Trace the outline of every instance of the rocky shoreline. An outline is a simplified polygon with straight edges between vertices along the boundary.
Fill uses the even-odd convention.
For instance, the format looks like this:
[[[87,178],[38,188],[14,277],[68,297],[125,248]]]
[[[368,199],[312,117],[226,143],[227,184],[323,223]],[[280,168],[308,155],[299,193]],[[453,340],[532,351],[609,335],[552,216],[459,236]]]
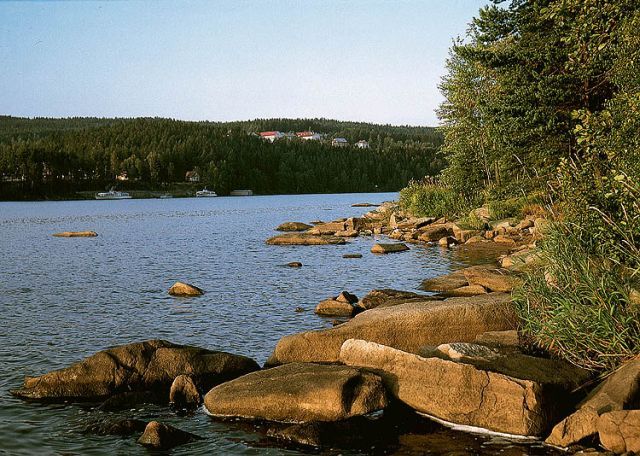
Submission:
[[[373,290],[361,299],[345,291],[319,303],[315,313],[349,319],[333,327],[283,336],[263,368],[248,357],[152,340],[109,348],[68,367],[25,380],[23,387],[11,391],[15,396],[31,401],[100,403],[100,410],[124,409],[143,402],[163,404],[178,410],[194,410],[202,404],[205,412],[216,419],[234,418],[269,423],[268,436],[276,441],[303,446],[341,445],[354,448],[363,443],[356,436],[390,437],[418,414],[452,425],[521,438],[530,438],[574,452],[604,450],[618,454],[640,450],[640,358],[633,359],[601,383],[589,372],[562,361],[532,355],[518,335],[518,322],[511,303],[511,291],[520,282],[519,274],[537,261],[536,242],[544,233],[544,218],[490,222],[483,207],[473,213],[486,224],[482,230],[469,229],[451,220],[409,217],[394,203],[386,203],[362,216],[315,223],[288,222],[277,228],[284,233],[267,240],[269,245],[340,245],[357,236],[386,235],[392,242],[376,243],[371,250],[373,255],[400,254],[413,244],[432,243],[447,248],[464,249],[491,262],[423,281],[420,288],[429,294],[386,289]],[[142,432],[137,443],[153,448],[168,448],[202,438],[156,421],[121,420],[102,424],[88,431],[101,434],[131,435]],[[176,283],[170,294],[189,297],[203,293],[193,285]]]

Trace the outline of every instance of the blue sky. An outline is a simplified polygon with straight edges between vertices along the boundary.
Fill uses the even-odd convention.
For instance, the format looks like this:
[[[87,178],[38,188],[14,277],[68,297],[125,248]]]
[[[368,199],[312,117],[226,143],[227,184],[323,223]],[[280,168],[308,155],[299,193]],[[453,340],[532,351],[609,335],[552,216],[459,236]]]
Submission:
[[[488,0],[392,0],[206,1],[46,1],[0,2],[0,114],[57,117],[78,116],[121,117],[154,116],[191,120],[235,120],[270,117],[321,117],[398,124],[437,125],[434,109],[442,100],[437,88],[452,39],[465,33],[469,21]]]

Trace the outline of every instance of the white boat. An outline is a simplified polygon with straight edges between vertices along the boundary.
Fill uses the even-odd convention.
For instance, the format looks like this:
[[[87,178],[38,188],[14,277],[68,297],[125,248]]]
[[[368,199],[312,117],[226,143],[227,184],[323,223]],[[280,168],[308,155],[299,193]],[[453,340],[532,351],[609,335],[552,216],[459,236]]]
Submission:
[[[211,191],[204,188],[205,189],[196,192],[196,197],[217,197],[217,195],[215,191]]]
[[[132,198],[128,192],[115,191],[112,189],[107,192],[101,192],[96,194],[95,198],[98,200],[115,200],[130,199]]]
[[[171,194],[162,194],[158,197],[161,199],[166,199],[173,198],[173,195]]]

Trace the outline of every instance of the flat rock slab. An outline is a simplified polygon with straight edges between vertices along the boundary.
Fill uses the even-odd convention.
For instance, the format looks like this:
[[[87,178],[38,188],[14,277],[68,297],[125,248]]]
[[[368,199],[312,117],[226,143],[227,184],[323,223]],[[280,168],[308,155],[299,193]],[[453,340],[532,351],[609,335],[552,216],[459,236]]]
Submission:
[[[182,374],[189,375],[201,390],[207,390],[217,384],[259,369],[256,362],[247,357],[189,346],[178,345],[162,340],[151,340],[147,341],[118,346],[99,352],[69,367],[54,371],[38,377],[26,377],[23,387],[11,392],[19,398],[62,402],[67,400],[82,401],[97,401],[120,393],[142,391],[159,391],[168,396],[170,386],[176,377]]]
[[[461,270],[444,275],[424,280],[421,284],[420,289],[427,291],[441,292],[450,291],[463,287],[468,286],[468,282],[463,272]]]
[[[299,222],[285,222],[280,225],[275,229],[278,231],[291,232],[306,231],[314,226]]]
[[[518,278],[514,276],[504,269],[492,269],[481,266],[473,266],[462,271],[470,285],[478,285],[483,287],[490,291],[503,292],[509,292],[521,282]]]
[[[247,419],[264,419],[274,421],[299,422],[320,421],[337,421],[383,409],[387,404],[385,388],[379,376],[348,366],[295,363],[252,373],[215,387],[206,394],[204,400],[205,409],[211,415],[221,417],[239,417]]]
[[[280,235],[270,238],[265,242],[269,245],[338,245],[347,244],[344,238],[334,236],[314,235],[301,233],[299,234],[288,234]]]
[[[490,293],[474,297],[452,298],[441,301],[413,302],[368,310],[357,315],[351,320],[334,328],[304,332],[281,338],[267,364],[274,365],[292,362],[336,362],[339,358],[340,348],[345,341],[352,338],[369,340],[410,352],[416,353],[425,345],[437,345],[450,342],[472,342],[478,334],[488,331],[515,329],[516,319],[509,294]]]
[[[315,311],[316,314],[326,316],[345,316],[349,317],[354,315],[358,309],[350,302],[341,301],[336,299],[328,299],[321,302],[316,306]]]
[[[94,231],[65,231],[67,232],[62,232],[53,234],[54,237],[96,237],[99,235]]]
[[[372,342],[361,340],[347,340],[341,348],[340,361],[347,365],[372,369],[382,376],[389,391],[400,400],[420,412],[456,424],[473,426],[510,434],[529,436],[539,436],[547,430],[552,419],[558,415],[561,403],[566,402],[572,389],[582,377],[572,378],[574,371],[546,373],[544,379],[557,375],[553,384],[529,378],[519,378],[469,364],[436,358],[426,358]]]
[[[371,248],[371,252],[378,254],[384,254],[401,252],[409,250],[409,248],[406,244],[402,243],[398,243],[388,244],[377,243]]]
[[[361,299],[356,305],[363,310],[367,310],[379,307],[387,307],[412,302],[423,302],[431,300],[436,298],[411,292],[391,289],[374,289]]]

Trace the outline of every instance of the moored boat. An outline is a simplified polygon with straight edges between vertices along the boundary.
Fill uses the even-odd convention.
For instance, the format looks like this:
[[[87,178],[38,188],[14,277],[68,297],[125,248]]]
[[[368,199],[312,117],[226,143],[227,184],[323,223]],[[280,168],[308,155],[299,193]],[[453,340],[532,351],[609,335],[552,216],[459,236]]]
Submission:
[[[217,197],[217,195],[215,191],[213,191],[206,189],[206,186],[204,189],[196,192],[196,197]]]
[[[96,194],[95,198],[98,200],[115,200],[130,199],[132,198],[130,194],[126,192],[116,191],[113,188],[107,192],[100,192]]]

